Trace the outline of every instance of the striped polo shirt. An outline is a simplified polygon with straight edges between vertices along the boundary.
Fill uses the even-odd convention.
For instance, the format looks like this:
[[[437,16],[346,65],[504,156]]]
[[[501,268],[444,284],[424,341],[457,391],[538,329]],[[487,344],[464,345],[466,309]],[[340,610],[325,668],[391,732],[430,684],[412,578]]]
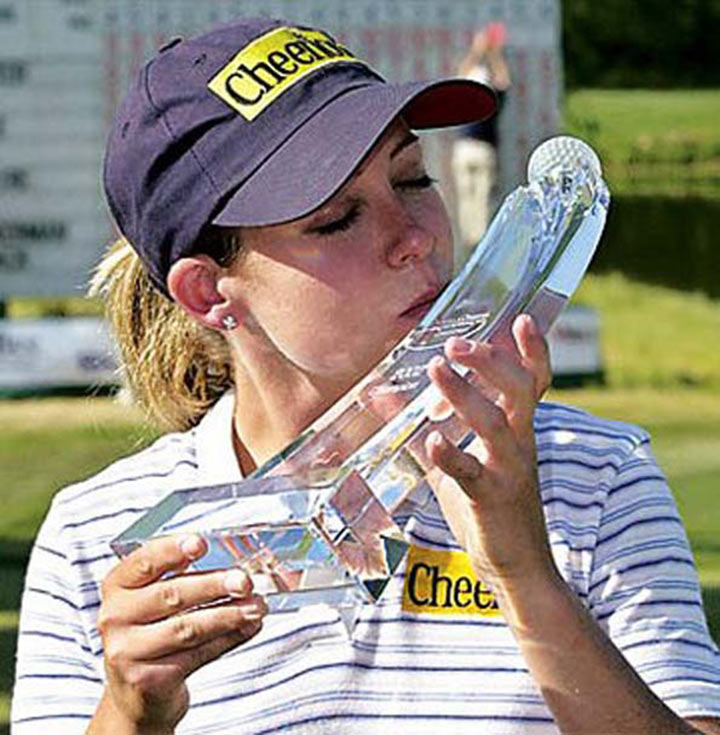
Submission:
[[[431,491],[421,492],[411,517],[398,519],[412,545],[407,559],[376,604],[364,606],[350,635],[334,609],[317,605],[295,613],[269,615],[259,635],[189,676],[191,708],[176,730],[179,735],[292,733],[299,734],[387,735],[394,726],[409,734],[557,733],[553,718],[488,590],[465,573],[467,561],[448,528]],[[648,434],[634,426],[599,419],[573,408],[543,402],[535,417],[540,487],[551,546],[559,571],[652,691],[682,716],[720,716],[720,653],[708,634],[694,564],[682,523],[664,477],[650,453]],[[100,582],[116,562],[108,542],[172,490],[235,481],[241,477],[232,446],[233,395],[229,392],[192,431],[166,435],[142,452],[119,461],[89,480],[58,492],[37,538],[28,569],[22,607],[12,719],[12,735],[76,735],[83,733],[102,695],[104,679],[102,640],[96,628]]]

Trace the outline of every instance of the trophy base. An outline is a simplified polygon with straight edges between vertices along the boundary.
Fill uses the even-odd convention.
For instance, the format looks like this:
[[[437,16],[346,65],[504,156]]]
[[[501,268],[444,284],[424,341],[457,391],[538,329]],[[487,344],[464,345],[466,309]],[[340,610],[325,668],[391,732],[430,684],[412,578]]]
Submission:
[[[136,524],[112,542],[113,549],[122,557],[152,538],[172,534],[196,533],[206,540],[208,551],[188,568],[191,573],[236,568],[244,570],[252,579],[255,591],[265,597],[271,613],[295,611],[307,605],[322,604],[353,610],[363,603],[377,601],[405,557],[408,545],[401,531],[358,473],[345,471],[340,473],[326,472],[313,482],[301,483],[296,477],[280,476],[242,483],[181,491],[171,494]],[[259,517],[267,519],[262,523],[251,522]]]

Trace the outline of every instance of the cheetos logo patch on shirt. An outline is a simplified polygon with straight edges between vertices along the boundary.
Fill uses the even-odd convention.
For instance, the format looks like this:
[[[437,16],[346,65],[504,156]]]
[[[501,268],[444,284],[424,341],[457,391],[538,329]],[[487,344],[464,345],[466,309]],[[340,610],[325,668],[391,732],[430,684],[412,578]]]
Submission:
[[[500,616],[500,611],[495,597],[491,590],[475,576],[469,557],[465,552],[439,551],[412,545],[409,550],[405,578],[402,605],[402,609],[408,612],[430,614],[448,614],[494,616]]]

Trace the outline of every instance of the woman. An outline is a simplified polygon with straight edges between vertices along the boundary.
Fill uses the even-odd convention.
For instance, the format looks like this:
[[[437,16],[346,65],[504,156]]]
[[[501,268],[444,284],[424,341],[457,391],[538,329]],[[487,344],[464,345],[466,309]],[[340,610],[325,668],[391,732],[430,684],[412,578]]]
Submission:
[[[336,611],[320,606],[285,615],[266,615],[266,605],[240,570],[172,576],[207,551],[195,535],[154,540],[118,564],[108,551],[108,541],[172,489],[238,480],[286,445],[342,395],[420,319],[451,276],[452,245],[449,223],[412,129],[465,123],[492,114],[495,99],[488,88],[470,81],[389,85],[322,31],[293,28],[279,21],[243,20],[191,41],[172,41],[144,68],[117,117],[106,155],[105,185],[113,215],[125,239],[105,259],[96,278],[122,345],[128,379],[140,401],[175,430],[144,451],[57,495],[35,546],[24,599],[13,720],[17,735],[51,724],[53,733],[153,733],[386,732],[396,724],[413,733],[429,733],[444,725],[452,732],[694,732],[686,717],[706,732],[720,732],[718,655],[707,633],[689,551],[664,481],[647,453],[647,436],[637,429],[536,402],[549,382],[545,344],[527,316],[515,321],[513,350],[455,339],[446,344],[446,357],[481,375],[485,390],[474,388],[438,359],[429,368],[431,379],[480,439],[462,452],[435,433],[428,437],[426,452],[445,475],[410,518],[399,519],[412,543],[404,575],[392,580],[378,605],[365,607],[350,641]],[[654,693],[619,653],[617,645],[653,687]]]

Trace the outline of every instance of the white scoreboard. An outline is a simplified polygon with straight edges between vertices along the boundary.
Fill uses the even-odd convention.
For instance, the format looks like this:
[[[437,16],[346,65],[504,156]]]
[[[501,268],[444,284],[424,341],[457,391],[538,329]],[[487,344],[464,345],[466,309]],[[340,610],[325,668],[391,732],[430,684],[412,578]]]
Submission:
[[[526,156],[537,143],[558,131],[561,88],[560,41],[560,0],[0,0],[0,299],[20,295],[69,295],[83,293],[91,269],[113,235],[102,197],[100,179],[104,141],[110,119],[135,69],[163,42],[176,35],[189,35],[241,15],[274,15],[327,28],[390,79],[427,78],[452,74],[477,28],[492,20],[504,21],[508,29],[508,58],[514,82],[501,119],[501,189],[506,192],[523,180]],[[449,133],[428,139],[430,165],[441,179],[450,205],[453,201],[449,172]]]

